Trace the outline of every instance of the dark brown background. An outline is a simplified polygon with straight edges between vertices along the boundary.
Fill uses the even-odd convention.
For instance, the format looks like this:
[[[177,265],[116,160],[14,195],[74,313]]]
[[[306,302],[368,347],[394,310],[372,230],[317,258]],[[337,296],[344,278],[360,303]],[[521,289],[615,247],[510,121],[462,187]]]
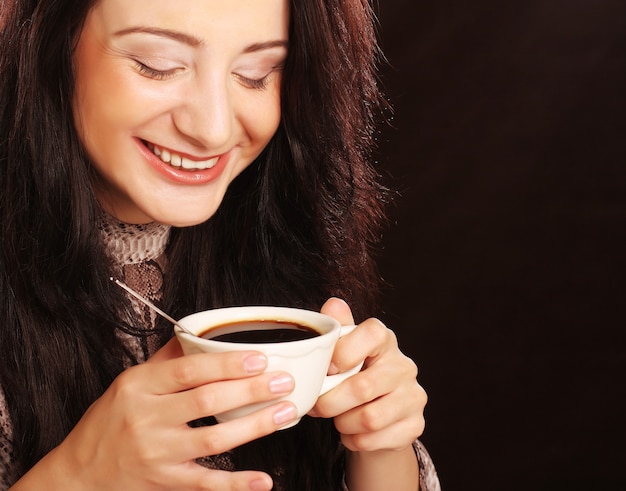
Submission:
[[[382,317],[398,334],[403,349],[419,363],[421,381],[430,395],[424,439],[437,465],[444,490],[626,490],[626,412],[624,403],[626,370],[626,161],[624,120],[625,104],[626,3],[622,0],[451,0],[445,1],[381,0],[379,9],[383,45],[391,66],[384,69],[384,85],[395,107],[394,129],[383,130],[379,159],[386,178],[401,194],[391,211],[392,224],[386,232],[380,268],[390,287],[385,293]]]

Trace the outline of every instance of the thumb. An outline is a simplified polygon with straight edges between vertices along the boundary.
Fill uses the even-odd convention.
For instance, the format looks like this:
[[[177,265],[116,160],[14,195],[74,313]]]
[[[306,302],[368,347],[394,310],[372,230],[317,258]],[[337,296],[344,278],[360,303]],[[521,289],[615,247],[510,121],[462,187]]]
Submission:
[[[331,298],[325,302],[321,309],[321,313],[334,318],[342,325],[350,325],[354,324],[354,319],[350,308],[344,300],[337,298]]]

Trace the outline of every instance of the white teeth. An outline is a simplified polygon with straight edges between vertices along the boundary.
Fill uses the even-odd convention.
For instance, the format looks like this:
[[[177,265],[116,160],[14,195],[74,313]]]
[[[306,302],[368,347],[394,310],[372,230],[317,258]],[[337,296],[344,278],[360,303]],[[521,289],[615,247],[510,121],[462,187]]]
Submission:
[[[214,167],[218,160],[218,156],[213,158],[201,161],[195,161],[171,152],[165,149],[161,149],[149,143],[150,150],[165,163],[171,164],[174,167],[181,168],[188,170],[205,170]]]
[[[196,168],[196,163],[187,158],[182,158],[182,167],[186,169],[192,169]]]

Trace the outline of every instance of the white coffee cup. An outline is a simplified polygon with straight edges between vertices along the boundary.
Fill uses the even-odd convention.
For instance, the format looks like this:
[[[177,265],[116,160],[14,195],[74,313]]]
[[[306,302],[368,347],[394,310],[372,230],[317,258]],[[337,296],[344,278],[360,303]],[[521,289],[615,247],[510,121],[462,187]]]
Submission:
[[[336,342],[342,336],[352,331],[355,326],[340,326],[339,322],[331,317],[317,312],[293,308],[262,306],[248,306],[215,309],[196,313],[180,319],[179,323],[196,335],[188,334],[175,327],[176,335],[186,355],[204,352],[218,353],[232,351],[244,351],[253,350],[263,352],[268,360],[267,371],[286,371],[294,378],[295,388],[291,393],[277,400],[247,405],[214,415],[218,422],[225,422],[245,415],[275,403],[279,400],[288,400],[297,406],[297,419],[283,428],[288,428],[298,423],[302,417],[311,410],[319,396],[330,390],[347,378],[360,371],[363,362],[348,371],[333,375],[327,375],[328,370]],[[249,330],[267,330],[277,328],[276,322],[282,327],[303,326],[316,332],[312,338],[290,341],[268,342],[236,342],[207,339],[218,327],[221,334]]]

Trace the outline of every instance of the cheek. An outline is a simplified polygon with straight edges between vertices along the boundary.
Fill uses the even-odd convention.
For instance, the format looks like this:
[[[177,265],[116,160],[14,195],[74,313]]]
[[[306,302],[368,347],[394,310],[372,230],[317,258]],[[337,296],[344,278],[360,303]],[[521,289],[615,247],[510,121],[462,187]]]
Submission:
[[[259,144],[265,146],[274,135],[280,123],[281,115],[280,98],[278,94],[273,94],[265,100],[263,104],[255,104],[254,110],[245,112],[246,116],[246,125],[249,133],[255,140]]]
[[[118,123],[129,122],[141,112],[137,110],[142,107],[147,108],[152,107],[147,102],[141,103],[147,98],[128,79],[117,71],[113,70],[103,70],[99,72],[92,72],[89,77],[84,78],[82,90],[77,92],[77,102],[78,113],[82,115],[83,121],[99,125],[98,132],[109,123]]]
[[[133,105],[133,98],[129,97],[123,78],[117,70],[100,58],[83,56],[76,80],[76,89],[74,101],[74,115],[76,129],[86,145],[93,141],[100,141],[110,139],[114,131],[126,117]]]
[[[75,122],[78,132],[88,139],[101,139],[119,131],[126,132],[152,118],[161,110],[166,99],[163,92],[145,82],[125,63],[105,55],[99,52],[87,44],[77,52],[76,63],[78,68],[76,78],[76,89],[74,101],[74,112]]]

